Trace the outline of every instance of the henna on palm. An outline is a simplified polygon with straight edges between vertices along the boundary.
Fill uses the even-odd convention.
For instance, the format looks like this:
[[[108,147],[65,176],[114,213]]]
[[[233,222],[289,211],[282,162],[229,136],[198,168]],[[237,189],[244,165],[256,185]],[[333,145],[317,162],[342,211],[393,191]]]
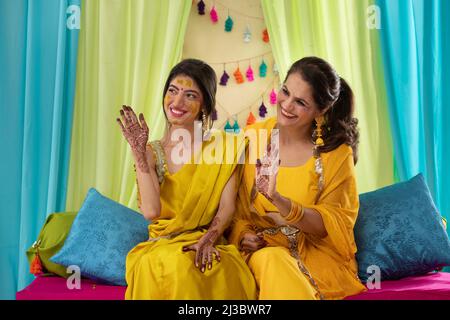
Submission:
[[[117,120],[122,130],[123,134],[128,142],[134,155],[137,166],[139,170],[145,173],[150,173],[150,169],[146,157],[146,146],[148,139],[149,135],[149,131],[144,118],[142,114],[140,114],[141,125],[139,122],[132,108],[127,106],[123,106],[123,109],[120,111],[124,124],[118,119]]]
[[[277,174],[280,161],[278,157],[279,153],[279,149],[277,143],[269,143],[267,147],[266,151],[263,157],[263,163],[259,159],[257,160],[256,169],[255,186],[258,191],[265,196],[270,202],[274,201],[269,193],[274,187],[273,185],[271,189],[271,182],[274,182],[274,177],[273,176]]]

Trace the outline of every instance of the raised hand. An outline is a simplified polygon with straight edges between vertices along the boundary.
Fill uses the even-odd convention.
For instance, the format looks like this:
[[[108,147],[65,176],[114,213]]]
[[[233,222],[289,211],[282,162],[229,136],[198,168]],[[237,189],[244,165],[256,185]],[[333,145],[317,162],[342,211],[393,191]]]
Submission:
[[[272,201],[273,197],[276,192],[276,179],[278,172],[280,163],[279,156],[279,152],[278,133],[272,135],[272,141],[268,146],[262,160],[257,159],[256,167],[255,186],[256,190],[265,196],[268,200]]]
[[[123,134],[130,146],[132,150],[133,154],[137,161],[138,166],[141,170],[145,172],[149,172],[149,168],[146,159],[145,155],[146,151],[146,147],[149,136],[149,129],[142,113],[139,116],[139,121],[136,115],[132,108],[124,105],[120,111],[122,121],[117,117],[117,121],[121,128]]]

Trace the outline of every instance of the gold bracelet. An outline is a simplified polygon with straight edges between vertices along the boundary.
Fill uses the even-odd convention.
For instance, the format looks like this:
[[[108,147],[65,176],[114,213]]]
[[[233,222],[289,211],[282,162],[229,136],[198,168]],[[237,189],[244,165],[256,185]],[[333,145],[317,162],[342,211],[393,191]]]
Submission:
[[[284,217],[285,221],[292,220],[292,216],[293,217],[297,214],[298,210],[298,204],[291,200],[291,207],[289,212],[287,216]]]
[[[287,223],[292,224],[300,221],[304,217],[305,211],[303,206],[291,200],[291,209],[288,215],[285,217],[283,218],[285,219]]]

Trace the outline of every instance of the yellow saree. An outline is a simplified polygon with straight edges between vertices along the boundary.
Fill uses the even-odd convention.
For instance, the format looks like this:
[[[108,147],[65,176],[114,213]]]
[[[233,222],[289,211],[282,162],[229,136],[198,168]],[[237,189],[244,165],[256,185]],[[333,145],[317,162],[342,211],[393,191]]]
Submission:
[[[214,261],[211,271],[207,267],[203,274],[194,264],[195,251],[182,252],[182,247],[196,243],[206,232],[217,211],[222,191],[233,172],[237,167],[236,163],[232,164],[185,164],[180,171],[170,175],[163,158],[161,169],[164,175],[160,186],[161,212],[160,217],[149,225],[149,241],[139,244],[129,252],[126,261],[126,280],[128,285],[125,299],[256,299],[256,285],[250,270],[234,245],[226,244],[225,239],[216,246],[221,256],[220,262]]]
[[[321,297],[327,299],[341,299],[349,295],[353,295],[366,290],[357,277],[357,264],[355,259],[356,247],[353,235],[353,229],[357,216],[359,204],[355,178],[352,150],[348,145],[342,145],[336,149],[321,155],[324,173],[324,187],[319,195],[318,177],[314,170],[315,160],[313,156],[305,164],[295,167],[279,167],[276,189],[280,194],[320,213],[324,222],[328,235],[322,239],[300,232],[296,236],[296,244],[295,255],[299,256],[300,264],[290,250],[291,243],[287,236],[279,232],[275,234],[264,234],[264,238],[268,243],[267,247],[261,249],[250,255],[242,254],[247,261],[257,281],[260,299],[317,299]],[[244,232],[262,230],[276,227],[272,220],[266,217],[266,212],[274,212],[278,209],[262,195],[258,193],[252,203],[250,199],[255,176],[255,165],[246,163],[240,188],[238,194],[237,210],[229,240],[238,247]],[[264,122],[253,125],[247,128],[268,130],[269,134],[276,124],[276,119],[272,118]],[[300,270],[303,264],[310,277]]]

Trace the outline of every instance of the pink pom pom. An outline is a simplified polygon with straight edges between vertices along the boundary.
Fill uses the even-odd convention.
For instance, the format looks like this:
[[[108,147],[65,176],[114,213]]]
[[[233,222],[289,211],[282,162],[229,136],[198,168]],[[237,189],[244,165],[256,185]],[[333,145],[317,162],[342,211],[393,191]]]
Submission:
[[[215,7],[214,5],[210,12],[210,16],[213,23],[217,23],[218,21],[218,16],[217,12],[215,8]]]
[[[249,66],[246,72],[246,77],[249,82],[253,81],[254,79],[254,74],[252,69],[251,66]]]
[[[277,103],[277,94],[274,89],[273,89],[270,94],[270,102],[273,106],[274,105]]]

